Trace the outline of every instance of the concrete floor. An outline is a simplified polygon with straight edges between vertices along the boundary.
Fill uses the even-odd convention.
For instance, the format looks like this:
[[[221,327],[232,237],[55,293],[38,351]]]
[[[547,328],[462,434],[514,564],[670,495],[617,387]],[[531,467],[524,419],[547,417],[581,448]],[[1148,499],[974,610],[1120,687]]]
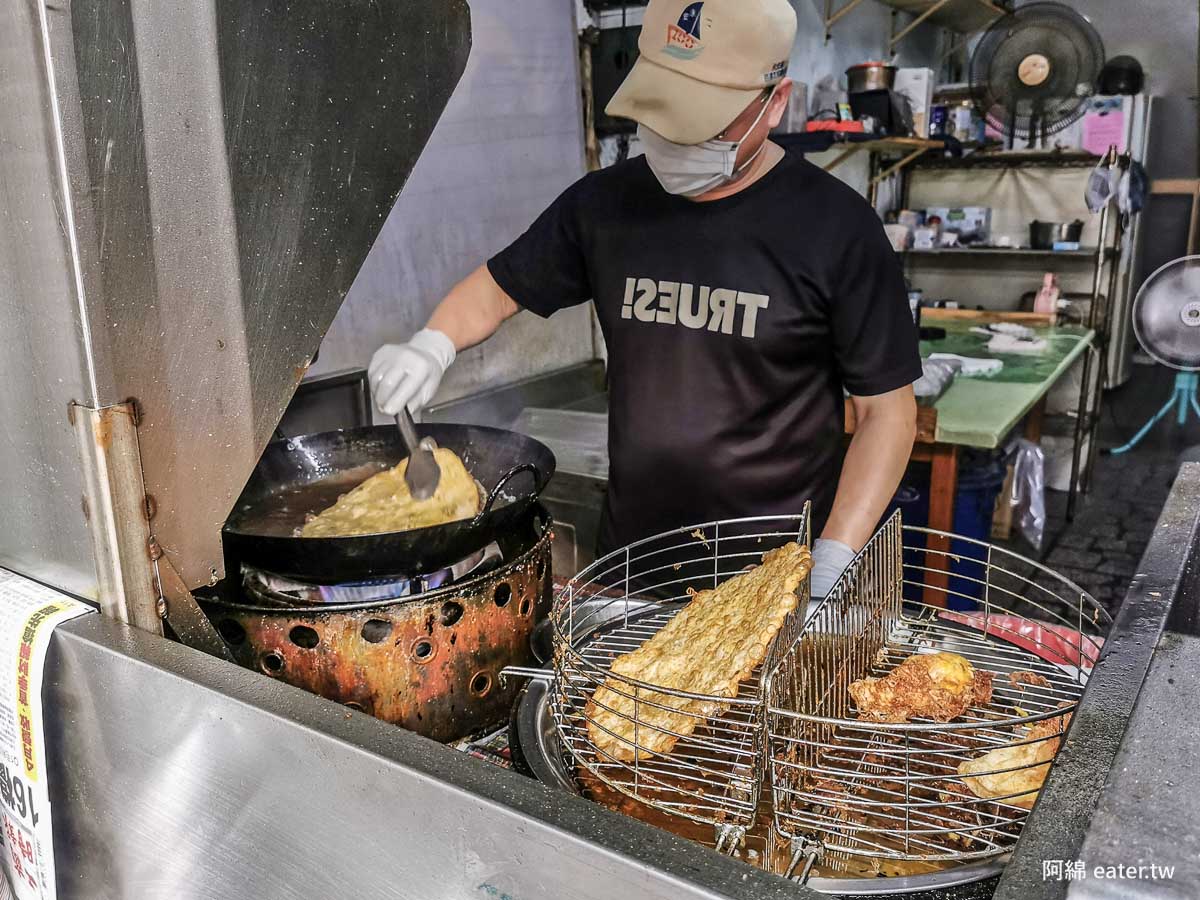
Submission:
[[[1112,613],[1121,604],[1182,461],[1200,459],[1200,424],[1193,417],[1185,428],[1177,427],[1172,416],[1169,422],[1163,422],[1134,450],[1119,456],[1099,455],[1090,493],[1082,499],[1074,522],[1064,527],[1066,495],[1048,491],[1047,506],[1051,535],[1057,528],[1061,533],[1045,560],[1045,565],[1078,583]],[[1106,394],[1099,434],[1102,449],[1122,445],[1170,395],[1175,373],[1160,366],[1135,365],[1132,379],[1124,386]]]

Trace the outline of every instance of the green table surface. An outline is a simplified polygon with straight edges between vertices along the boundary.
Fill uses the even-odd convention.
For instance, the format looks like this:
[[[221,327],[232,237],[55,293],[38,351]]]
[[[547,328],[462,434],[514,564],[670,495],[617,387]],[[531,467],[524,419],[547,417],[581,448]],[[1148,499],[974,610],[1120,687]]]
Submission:
[[[1079,327],[1034,327],[1035,334],[1047,340],[1047,349],[1039,354],[991,354],[986,349],[988,337],[970,331],[978,322],[963,320],[946,320],[930,317],[922,324],[947,329],[947,337],[941,340],[920,342],[922,357],[938,352],[977,358],[995,358],[1003,361],[1005,367],[993,376],[958,377],[935,404],[937,415],[936,442],[991,449],[998,447],[1007,435],[1050,389],[1094,339],[1095,332]]]

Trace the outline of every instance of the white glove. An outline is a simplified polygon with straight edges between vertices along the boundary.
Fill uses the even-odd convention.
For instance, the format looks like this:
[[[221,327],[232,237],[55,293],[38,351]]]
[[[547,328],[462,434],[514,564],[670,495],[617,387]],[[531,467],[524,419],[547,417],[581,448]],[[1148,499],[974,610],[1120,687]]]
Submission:
[[[818,539],[812,549],[812,567],[810,573],[810,592],[813,599],[825,598],[857,554],[852,548],[836,540]]]
[[[413,414],[419,412],[433,398],[445,373],[456,357],[456,350],[450,338],[442,332],[426,328],[421,330],[407,344],[390,344],[380,347],[373,356],[368,369],[368,378],[376,405],[383,414],[395,417],[406,405]]]

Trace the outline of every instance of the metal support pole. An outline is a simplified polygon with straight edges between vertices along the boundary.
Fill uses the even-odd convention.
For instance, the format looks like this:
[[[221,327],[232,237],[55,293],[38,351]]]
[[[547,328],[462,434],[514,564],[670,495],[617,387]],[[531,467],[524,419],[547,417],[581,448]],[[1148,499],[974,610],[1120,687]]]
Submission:
[[[1120,267],[1121,253],[1120,249],[1124,234],[1124,224],[1121,216],[1117,216],[1107,293],[1103,296],[1102,315],[1095,319],[1099,341],[1099,354],[1095,398],[1096,419],[1091,426],[1088,452],[1083,465],[1083,490],[1089,493],[1099,448],[1095,439],[1099,421],[1099,411],[1103,401],[1103,390],[1108,379],[1109,361],[1112,339],[1114,301]],[[1098,250],[1102,265],[1108,250],[1102,245]]]
[[[68,415],[76,433],[84,481],[83,511],[88,523],[99,586],[99,603],[103,614],[135,627],[162,636],[164,619],[185,644],[232,661],[232,654],[165,556],[150,529],[156,506],[145,490],[137,430],[138,416],[135,400],[96,409],[72,403]]]
[[[1065,517],[1068,522],[1073,522],[1078,499],[1082,449],[1082,443],[1088,430],[1087,425],[1091,414],[1090,401],[1089,380],[1091,376],[1091,360],[1096,350],[1091,346],[1083,355],[1080,395],[1074,432],[1071,473],[1068,494],[1068,499]]]
[[[1094,429],[1093,414],[1099,407],[1102,376],[1093,390],[1091,383],[1092,358],[1098,351],[1096,344],[1104,344],[1104,337],[1098,334],[1092,348],[1084,354],[1079,402],[1075,427],[1072,461],[1066,516],[1068,522],[1073,521],[1077,505],[1084,439],[1094,440]],[[1101,213],[1091,301],[1086,325],[1091,330],[1096,330],[1100,300],[1102,292],[1110,207],[1106,205]],[[1101,349],[1098,365],[1103,367],[1105,355]]]
[[[897,162],[893,164],[878,174],[874,176],[873,183],[877,183],[898,172],[915,160],[927,152],[927,147],[922,147],[914,150]]]
[[[588,28],[580,35],[579,46],[580,76],[584,110],[584,149],[586,170],[590,172],[601,168],[599,144],[595,128],[596,113],[595,106],[593,56],[593,48],[598,42],[599,30],[595,28]]]
[[[876,209],[879,181],[879,171],[880,165],[878,155],[874,152],[869,153],[869,174],[867,198],[872,209]]]
[[[114,406],[94,408],[73,404],[69,407],[69,418],[75,430],[82,466],[84,485],[83,510],[88,526],[97,573],[100,606],[103,613],[135,627],[162,635],[162,622],[157,607],[159,594],[148,548],[150,539],[149,516],[151,508],[145,493],[136,427],[137,419],[135,403],[128,401]]]

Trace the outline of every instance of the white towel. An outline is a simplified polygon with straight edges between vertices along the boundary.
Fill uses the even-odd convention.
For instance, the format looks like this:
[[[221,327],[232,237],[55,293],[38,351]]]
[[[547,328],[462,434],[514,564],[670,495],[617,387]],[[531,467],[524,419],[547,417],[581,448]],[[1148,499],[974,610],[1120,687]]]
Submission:
[[[960,362],[962,366],[961,374],[968,377],[986,375],[992,375],[1002,370],[1003,364],[1002,360],[974,358],[945,353],[932,353],[928,358],[932,360],[954,360]]]
[[[987,348],[989,352],[1000,354],[1038,354],[1044,352],[1047,346],[1046,340],[1039,338],[1025,338],[1007,334],[997,334],[989,341]]]

